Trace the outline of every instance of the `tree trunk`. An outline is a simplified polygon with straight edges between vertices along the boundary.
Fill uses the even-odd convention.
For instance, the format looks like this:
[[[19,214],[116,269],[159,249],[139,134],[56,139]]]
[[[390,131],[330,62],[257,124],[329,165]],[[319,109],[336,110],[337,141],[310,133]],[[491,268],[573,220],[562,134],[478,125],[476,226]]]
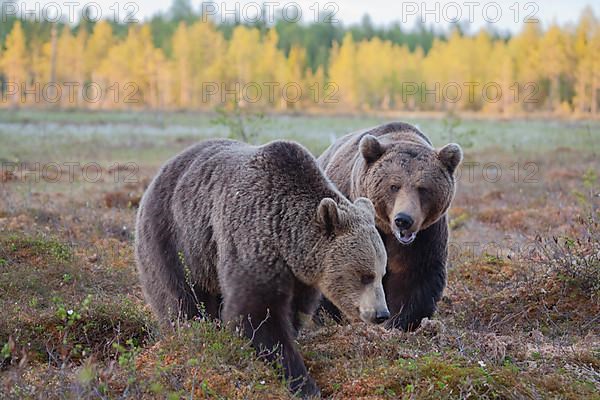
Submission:
[[[51,34],[51,47],[50,66],[50,70],[49,83],[53,84],[53,85],[57,84],[56,79],[56,75],[57,43],[57,28],[56,23],[52,23]],[[56,98],[56,90],[54,85],[52,88],[50,95],[49,93],[49,98]],[[60,107],[61,104],[55,103],[55,107]],[[69,29],[66,26],[65,29]]]
[[[595,72],[593,75],[592,85],[591,106],[591,112],[593,116],[597,116],[598,106],[597,107],[598,100],[598,85],[597,76]]]
[[[550,104],[551,112],[555,112],[559,109],[560,105],[560,77],[559,75],[555,75],[551,81],[550,94],[550,100],[551,98]]]

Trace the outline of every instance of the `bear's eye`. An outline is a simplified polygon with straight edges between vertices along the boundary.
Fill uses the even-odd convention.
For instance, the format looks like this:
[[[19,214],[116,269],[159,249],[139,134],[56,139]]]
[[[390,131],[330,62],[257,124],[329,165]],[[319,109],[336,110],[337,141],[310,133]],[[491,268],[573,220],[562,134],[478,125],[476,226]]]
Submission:
[[[397,185],[392,185],[390,188],[391,191],[394,192],[398,192],[400,189],[401,188]]]
[[[373,274],[363,274],[361,277],[361,282],[364,286],[365,285],[372,283],[374,281],[375,277]]]

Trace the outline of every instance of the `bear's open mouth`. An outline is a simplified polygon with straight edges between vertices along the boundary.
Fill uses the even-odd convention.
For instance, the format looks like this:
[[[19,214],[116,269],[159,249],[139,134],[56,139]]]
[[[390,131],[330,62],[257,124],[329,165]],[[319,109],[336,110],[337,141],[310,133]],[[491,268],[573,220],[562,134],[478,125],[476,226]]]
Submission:
[[[412,243],[415,239],[418,232],[414,232],[410,233],[405,231],[394,231],[394,234],[397,239],[400,243],[404,245],[408,245]]]

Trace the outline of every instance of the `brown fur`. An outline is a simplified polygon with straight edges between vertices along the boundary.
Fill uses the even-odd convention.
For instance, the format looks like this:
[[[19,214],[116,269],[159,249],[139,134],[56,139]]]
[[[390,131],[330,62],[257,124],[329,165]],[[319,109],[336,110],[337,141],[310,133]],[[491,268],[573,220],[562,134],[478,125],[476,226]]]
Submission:
[[[385,271],[385,250],[374,224],[374,210],[370,201],[361,198],[351,203],[327,180],[310,154],[297,143],[278,141],[259,147],[228,140],[211,140],[194,145],[166,163],[143,196],[139,210],[136,230],[136,256],[144,295],[160,319],[166,324],[181,315],[188,318],[198,315],[202,307],[209,316],[241,323],[242,331],[251,338],[257,351],[267,348],[271,361],[281,357],[286,377],[291,381],[291,389],[315,395],[318,391],[293,343],[293,338],[305,316],[312,315],[318,303],[321,291],[352,319],[361,318],[359,300],[366,287],[360,280],[365,275],[377,275],[383,298],[382,278]]]
[[[376,223],[386,247],[388,258],[387,274],[383,283],[392,319],[388,322],[389,326],[409,330],[418,327],[422,318],[432,316],[445,285],[448,239],[448,233],[446,212],[453,198],[455,189],[454,171],[462,159],[462,151],[458,145],[452,144],[437,150],[433,148],[428,138],[412,125],[401,123],[391,123],[368,130],[349,134],[336,141],[318,160],[327,175],[349,199],[365,196],[373,201],[376,211]],[[405,230],[406,236],[401,234],[394,220],[401,214],[409,215],[414,221],[410,229]],[[399,237],[408,238],[413,232],[417,237],[408,245],[401,244]],[[334,307],[326,304],[326,308],[333,312],[334,316],[339,316]]]

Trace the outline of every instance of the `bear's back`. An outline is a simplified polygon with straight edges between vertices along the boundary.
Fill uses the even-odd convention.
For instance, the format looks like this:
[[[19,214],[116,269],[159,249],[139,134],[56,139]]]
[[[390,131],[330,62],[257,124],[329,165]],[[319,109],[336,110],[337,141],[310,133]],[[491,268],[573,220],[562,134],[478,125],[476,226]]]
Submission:
[[[235,243],[245,243],[247,249],[258,245],[268,254],[268,247],[277,246],[273,239],[282,236],[284,230],[288,230],[297,224],[309,223],[315,214],[319,202],[322,198],[336,196],[335,190],[319,169],[313,156],[301,146],[293,142],[275,141],[262,146],[255,146],[228,140],[214,140],[201,143],[187,150],[171,161],[180,174],[175,185],[170,187],[173,192],[172,200],[164,212],[172,211],[173,217],[172,231],[181,239],[177,242],[186,244],[185,252],[198,263],[207,253],[216,256],[218,244]],[[196,244],[182,239],[187,237],[197,237]]]
[[[314,192],[320,198],[324,197],[331,189],[325,176],[319,168],[316,159],[311,155],[309,151],[297,143],[285,141],[275,141],[257,148],[255,155],[249,161],[249,167],[264,172],[265,178],[279,183],[286,188],[285,193],[300,195],[304,191]],[[295,193],[292,191],[299,191]]]

